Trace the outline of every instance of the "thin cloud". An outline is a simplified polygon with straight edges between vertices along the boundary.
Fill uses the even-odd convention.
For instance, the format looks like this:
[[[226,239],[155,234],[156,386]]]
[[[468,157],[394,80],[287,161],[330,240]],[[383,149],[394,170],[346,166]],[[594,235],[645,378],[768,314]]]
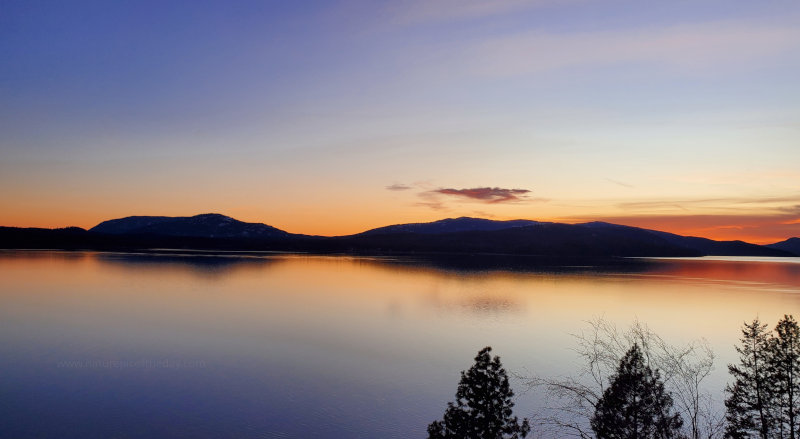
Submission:
[[[519,188],[484,187],[466,188],[436,188],[428,181],[423,182],[416,182],[410,185],[399,185],[420,191],[415,194],[420,200],[413,205],[443,211],[452,210],[450,203],[460,200],[492,205],[497,204],[507,204],[541,202],[549,202],[551,199],[529,196],[532,190]],[[484,217],[492,217],[493,215],[484,211],[474,211]]]
[[[531,191],[526,189],[510,189],[495,187],[481,187],[477,188],[459,189],[450,188],[446,188],[430,191],[438,194],[460,197],[479,201],[492,204],[521,201]]]
[[[676,199],[645,201],[625,202],[617,204],[618,208],[629,211],[658,211],[678,209],[686,211],[692,210],[701,211],[715,210],[720,211],[736,211],[740,212],[744,209],[751,210],[756,208],[762,211],[772,211],[778,213],[795,213],[800,212],[800,199],[800,195],[784,197],[766,197],[762,198],[748,197],[711,198],[699,199]]]
[[[416,206],[426,207],[434,210],[441,211],[446,210],[446,206],[441,199],[442,198],[432,191],[425,191],[417,194],[422,200],[414,204]]]
[[[422,201],[424,202],[420,202],[413,204],[416,206],[426,207],[438,211],[445,210],[445,207],[443,203],[438,201]]]
[[[494,218],[497,216],[495,215],[485,211],[480,210],[476,210],[472,212],[479,217],[486,218]]]
[[[573,3],[575,0],[495,0],[491,1],[481,0],[412,0],[414,1],[396,2],[390,3],[390,13],[398,24],[411,25],[415,24],[449,22],[484,18],[513,13],[532,8],[557,5],[567,3]]]
[[[779,211],[785,213],[792,215],[800,216],[800,204],[796,205],[790,206],[785,206],[778,208]]]
[[[465,53],[472,70],[491,76],[517,76],[579,66],[627,63],[648,63],[683,72],[691,73],[716,71],[727,66],[752,66],[754,61],[767,57],[777,57],[800,47],[800,29],[791,25],[756,25],[732,21],[728,22],[715,22],[657,28],[583,33],[557,34],[537,32],[508,35],[484,41],[470,49]]]
[[[635,188],[633,185],[623,182],[609,178],[604,179],[607,181],[623,187],[630,188]]]
[[[393,184],[385,187],[387,188],[385,189],[392,191],[403,191],[412,189],[412,187],[407,185],[401,184]]]

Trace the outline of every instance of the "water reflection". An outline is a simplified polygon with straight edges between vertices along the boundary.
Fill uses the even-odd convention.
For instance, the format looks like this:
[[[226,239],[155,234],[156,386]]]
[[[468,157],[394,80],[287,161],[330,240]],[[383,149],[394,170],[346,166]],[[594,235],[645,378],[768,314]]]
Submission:
[[[624,273],[647,271],[659,262],[646,259],[557,257],[496,255],[429,255],[421,256],[385,259],[380,262],[410,267],[434,268],[443,271],[450,271],[460,273],[524,272],[537,273]]]
[[[798,291],[800,284],[800,258],[778,258],[772,259],[760,258],[756,260],[745,260],[731,258],[727,259],[662,260],[652,266],[648,273],[673,278],[680,278],[689,280],[700,279],[715,282],[721,282],[738,283],[743,288],[773,287],[787,291]]]
[[[268,264],[279,263],[281,260],[259,255],[230,254],[230,255],[207,253],[176,252],[174,253],[104,253],[96,255],[98,262],[112,265],[117,264],[130,269],[143,270],[183,270],[207,278],[234,275],[236,271],[259,270],[265,269]]]
[[[477,258],[360,258],[262,254],[34,252],[0,252],[0,404],[0,419],[8,420],[15,437],[377,437],[423,437],[426,424],[439,417],[459,375],[480,347],[491,345],[510,371],[566,374],[575,362],[570,333],[578,332],[585,321],[601,315],[622,327],[639,318],[671,343],[706,337],[720,358],[712,383],[720,393],[727,379],[724,364],[734,359],[740,324],[757,316],[773,325],[783,313],[800,313],[800,263],[689,260],[573,261],[565,267],[541,259]],[[62,361],[98,361],[102,364],[137,364],[163,360],[205,365],[197,368],[58,368]],[[538,395],[522,395],[517,403],[520,416],[537,409]]]

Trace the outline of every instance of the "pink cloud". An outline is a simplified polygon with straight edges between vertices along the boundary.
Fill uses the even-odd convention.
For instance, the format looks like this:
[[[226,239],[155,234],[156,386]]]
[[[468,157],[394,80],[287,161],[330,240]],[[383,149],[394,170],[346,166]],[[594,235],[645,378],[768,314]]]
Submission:
[[[432,192],[444,195],[448,195],[467,198],[488,203],[499,203],[520,201],[524,198],[525,194],[532,192],[526,189],[508,189],[496,187],[482,187],[480,188],[457,189],[449,188],[445,188],[432,191]]]

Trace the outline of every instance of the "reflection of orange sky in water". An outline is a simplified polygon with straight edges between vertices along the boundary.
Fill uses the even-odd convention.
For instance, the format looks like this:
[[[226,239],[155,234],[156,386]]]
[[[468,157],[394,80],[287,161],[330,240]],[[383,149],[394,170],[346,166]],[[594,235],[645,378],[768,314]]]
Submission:
[[[6,285],[25,285],[31,282],[61,284],[70,279],[90,285],[114,287],[106,283],[135,273],[135,282],[157,282],[162,292],[167,286],[173,295],[198,282],[226,285],[243,294],[279,294],[292,291],[283,298],[289,302],[307,296],[318,303],[369,302],[384,300],[408,302],[413,298],[436,308],[471,309],[478,311],[508,311],[521,308],[560,308],[564,305],[584,313],[603,312],[598,306],[603,303],[616,303],[608,313],[631,307],[633,303],[662,312],[673,306],[681,308],[676,299],[705,308],[719,307],[720,294],[737,300],[726,300],[725,306],[735,305],[745,309],[763,303],[763,297],[753,302],[754,293],[748,290],[791,291],[800,292],[800,264],[780,263],[695,260],[667,260],[649,267],[646,271],[629,273],[552,273],[492,271],[484,272],[463,272],[385,261],[377,258],[282,256],[256,257],[179,256],[52,252],[15,253],[10,257],[0,256]],[[31,265],[30,261],[43,262],[52,276],[37,276],[42,268]],[[646,282],[646,295],[634,287],[637,282]]]
[[[251,254],[244,256],[231,254],[179,253],[172,254],[12,251],[0,254],[0,263],[6,270],[4,281],[25,284],[33,279],[28,276],[42,271],[30,262],[45,263],[48,272],[61,270],[67,278],[77,276],[90,284],[120,275],[134,272],[144,280],[158,276],[169,285],[203,281],[234,283],[245,291],[267,284],[295,289],[299,284],[309,288],[328,287],[348,296],[377,291],[407,293],[408,284],[425,286],[411,291],[416,294],[420,291],[456,293],[459,298],[469,297],[467,301],[482,302],[499,291],[512,295],[498,298],[498,302],[515,303],[524,302],[523,298],[532,294],[540,294],[543,287],[568,290],[589,283],[601,290],[606,282],[628,284],[638,279],[654,281],[659,285],[679,286],[690,281],[699,285],[714,284],[736,290],[750,286],[768,289],[800,291],[800,264],[752,261],[695,259],[663,259],[626,272],[560,272],[551,268],[529,271],[462,271],[436,268],[422,263],[404,264],[401,259],[331,256],[274,255],[268,256]],[[39,276],[36,282],[46,282],[51,276]],[[530,289],[525,288],[526,283],[537,287]]]
[[[659,268],[656,273],[666,276],[683,278],[704,279],[711,281],[723,281],[740,283],[745,288],[750,284],[789,290],[800,293],[800,264],[788,262],[782,263],[752,261],[741,262],[731,258],[733,260],[689,260],[673,261]]]
[[[797,264],[746,264],[706,261],[669,261],[646,271],[610,273],[574,272],[570,273],[489,271],[475,272],[453,271],[370,258],[285,256],[250,258],[177,257],[70,252],[0,252],[0,320],[9,331],[0,332],[0,343],[36,347],[61,346],[73,355],[104,358],[106,350],[150,357],[206,359],[212,364],[220,358],[245,358],[257,362],[278,362],[281,368],[309,371],[310,377],[328,373],[355,385],[411,385],[419,395],[443,385],[449,395],[458,373],[482,346],[492,346],[509,370],[525,374],[531,371],[546,375],[570,374],[576,363],[574,334],[588,328],[586,322],[601,316],[623,330],[637,319],[672,344],[705,338],[717,356],[716,370],[708,382],[715,394],[721,394],[728,376],[724,365],[733,361],[741,324],[757,316],[773,326],[784,313],[798,314],[800,307],[800,282]],[[525,399],[519,408],[536,400]]]
[[[705,336],[717,351],[732,351],[741,323],[757,316],[773,325],[785,312],[797,314],[800,309],[800,264],[670,260],[641,272],[614,273],[460,272],[365,258],[284,256],[249,259],[194,257],[185,258],[88,253],[0,253],[0,297],[8,314],[15,318],[41,319],[43,327],[71,321],[87,327],[102,326],[104,335],[124,339],[143,337],[154,343],[211,344],[223,333],[232,337],[243,336],[257,344],[287,336],[318,347],[356,349],[369,340],[393,340],[385,355],[409,355],[421,348],[414,343],[422,339],[433,356],[443,345],[461,347],[468,353],[477,345],[493,344],[523,357],[519,361],[543,361],[536,355],[569,357],[570,334],[581,329],[586,321],[602,315],[623,328],[637,318],[668,339],[682,341]],[[217,349],[228,349],[223,342]]]

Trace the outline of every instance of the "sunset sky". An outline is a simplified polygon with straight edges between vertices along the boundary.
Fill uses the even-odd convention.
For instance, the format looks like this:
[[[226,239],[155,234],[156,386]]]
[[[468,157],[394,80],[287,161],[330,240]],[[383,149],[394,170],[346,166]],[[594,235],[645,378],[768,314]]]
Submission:
[[[132,215],[187,216],[211,211],[297,233],[340,235],[395,223],[428,221],[457,216],[572,222],[601,220],[705,237],[769,243],[800,235],[800,1],[738,0],[645,1],[587,0],[207,1],[8,1],[0,5],[0,226],[92,227],[103,220]]]

